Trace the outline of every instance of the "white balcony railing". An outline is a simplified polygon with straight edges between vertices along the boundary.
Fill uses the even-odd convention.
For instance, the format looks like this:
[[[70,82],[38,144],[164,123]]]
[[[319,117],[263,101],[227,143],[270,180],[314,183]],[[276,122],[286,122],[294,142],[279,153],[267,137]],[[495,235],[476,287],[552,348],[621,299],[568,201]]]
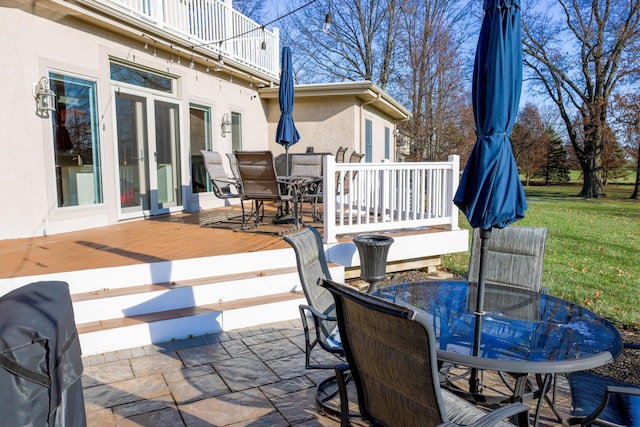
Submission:
[[[330,243],[336,242],[336,235],[440,225],[447,225],[452,230],[458,230],[458,209],[453,203],[453,198],[459,182],[459,156],[449,156],[448,162],[414,163],[336,163],[332,156],[324,156],[324,197],[323,202],[324,236],[325,242]]]
[[[207,51],[213,55],[222,54],[225,60],[230,59],[275,78],[279,79],[279,34],[277,30],[269,31],[257,23],[233,9],[229,0],[93,0],[114,10],[127,14],[132,18],[154,26],[161,30],[183,38],[186,45]],[[263,41],[266,48],[262,49]]]

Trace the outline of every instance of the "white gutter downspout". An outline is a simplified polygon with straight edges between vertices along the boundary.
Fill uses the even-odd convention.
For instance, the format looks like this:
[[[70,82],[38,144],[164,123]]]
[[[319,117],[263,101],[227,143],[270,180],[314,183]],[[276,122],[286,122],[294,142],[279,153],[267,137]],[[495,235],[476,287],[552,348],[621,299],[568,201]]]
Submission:
[[[360,125],[359,123],[360,131],[360,146],[359,148],[361,153],[366,153],[366,149],[363,148],[364,140],[364,131],[363,133],[364,128],[363,123],[364,125],[364,119],[363,115],[364,107],[368,105],[378,101],[381,99],[382,93],[378,92],[376,98],[370,101],[362,103],[360,106]]]

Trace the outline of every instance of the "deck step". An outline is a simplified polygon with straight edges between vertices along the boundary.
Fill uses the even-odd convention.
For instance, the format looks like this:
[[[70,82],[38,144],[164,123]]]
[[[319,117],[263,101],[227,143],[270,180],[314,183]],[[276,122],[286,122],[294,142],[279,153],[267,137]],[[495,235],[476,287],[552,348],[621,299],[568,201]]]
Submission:
[[[259,297],[275,293],[290,292],[300,290],[297,270],[294,266],[242,273],[207,277],[163,283],[142,285],[72,294],[76,323],[88,323],[99,320],[135,316],[158,312],[231,301],[238,299]]]
[[[254,326],[261,324],[293,319],[299,316],[298,306],[306,301],[304,295],[299,292],[288,292],[258,297],[238,299],[233,301],[202,305],[175,310],[170,310],[146,314],[79,324],[77,326],[83,355],[97,354],[172,340]]]
[[[298,306],[306,301],[302,291],[296,266],[277,265],[268,270],[262,265],[253,271],[228,273],[217,275],[206,275],[167,282],[121,286],[117,282],[113,288],[73,293],[72,298],[81,347],[84,355],[92,355],[178,339],[254,326],[261,324],[300,318]],[[344,280],[344,266],[330,263],[329,268],[333,279]]]

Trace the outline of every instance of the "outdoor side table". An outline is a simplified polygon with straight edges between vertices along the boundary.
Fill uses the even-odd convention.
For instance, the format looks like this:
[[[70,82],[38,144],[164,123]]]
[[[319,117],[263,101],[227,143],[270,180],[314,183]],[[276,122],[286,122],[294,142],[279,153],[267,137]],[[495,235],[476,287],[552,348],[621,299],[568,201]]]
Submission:
[[[0,402],[1,424],[9,426],[31,425],[36,426],[86,426],[86,420],[81,381],[82,365],[80,348],[68,284],[60,281],[49,281],[29,284],[0,297],[0,390]]]

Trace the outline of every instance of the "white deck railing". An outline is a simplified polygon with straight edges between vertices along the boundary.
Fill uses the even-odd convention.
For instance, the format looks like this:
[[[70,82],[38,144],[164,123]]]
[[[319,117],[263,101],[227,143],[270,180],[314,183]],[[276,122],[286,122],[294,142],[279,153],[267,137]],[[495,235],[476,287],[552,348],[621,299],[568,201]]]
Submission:
[[[254,21],[234,10],[231,6],[231,1],[215,0],[93,0],[86,3],[97,3],[128,15],[133,19],[141,21],[185,39],[185,44],[215,54],[222,54],[225,59],[230,59],[279,79],[279,30],[269,31]],[[263,40],[266,44],[266,50],[261,49]]]
[[[459,156],[449,156],[448,162],[408,163],[336,163],[332,156],[324,156],[324,195],[323,202],[324,238],[327,243],[335,243],[337,234],[347,234],[438,225],[447,225],[453,230],[458,230],[458,209],[453,203],[453,198],[459,182]]]

